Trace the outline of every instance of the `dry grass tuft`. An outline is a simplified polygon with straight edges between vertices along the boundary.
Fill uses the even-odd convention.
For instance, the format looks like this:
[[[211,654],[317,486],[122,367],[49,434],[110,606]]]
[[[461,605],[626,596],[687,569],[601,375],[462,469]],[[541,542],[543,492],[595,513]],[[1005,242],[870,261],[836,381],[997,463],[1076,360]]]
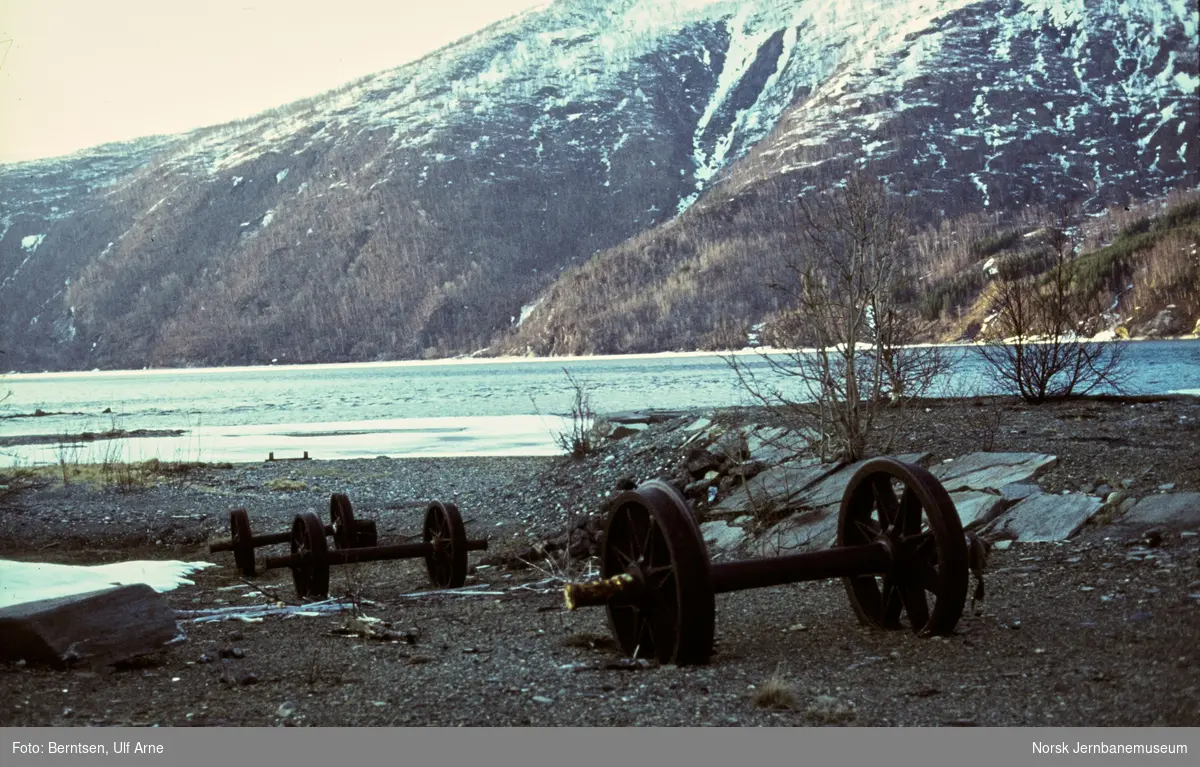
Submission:
[[[280,492],[297,492],[307,490],[309,486],[304,482],[290,479],[281,478],[274,479],[266,483],[267,489]]]
[[[755,705],[760,708],[793,709],[796,705],[796,697],[794,691],[777,670],[773,676],[762,686],[757,690],[754,700]]]

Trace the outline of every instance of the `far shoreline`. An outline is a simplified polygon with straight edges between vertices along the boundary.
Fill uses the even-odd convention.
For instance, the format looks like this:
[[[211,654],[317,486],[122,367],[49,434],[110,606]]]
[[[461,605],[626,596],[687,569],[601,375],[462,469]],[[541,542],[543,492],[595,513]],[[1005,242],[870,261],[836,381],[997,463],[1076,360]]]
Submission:
[[[431,359],[342,362],[286,363],[265,362],[260,364],[199,367],[160,367],[136,369],[103,369],[26,372],[10,371],[0,375],[0,382],[7,379],[16,382],[29,380],[83,378],[97,376],[107,377],[257,373],[266,370],[289,371],[406,368],[500,364],[554,364],[616,362],[631,360],[714,358],[754,356],[781,356],[816,351],[811,348],[792,349],[771,347],[743,347],[742,349],[721,351],[675,351],[596,355],[526,356],[509,355],[490,357],[467,355]],[[1126,343],[1183,343],[1200,341],[1200,336],[1193,334],[1161,338],[1133,337],[1126,339],[1082,339],[1099,343],[1115,342]],[[983,346],[981,342],[960,341],[948,343],[921,343],[908,345],[904,348],[968,349]]]

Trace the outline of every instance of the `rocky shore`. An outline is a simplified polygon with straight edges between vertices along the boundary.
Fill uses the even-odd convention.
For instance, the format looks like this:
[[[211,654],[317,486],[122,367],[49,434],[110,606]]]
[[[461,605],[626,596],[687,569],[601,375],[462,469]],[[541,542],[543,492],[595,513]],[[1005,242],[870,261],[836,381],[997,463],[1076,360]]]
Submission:
[[[792,454],[790,438],[764,411],[685,412],[615,418],[608,436],[585,458],[385,459],[178,467],[125,483],[43,477],[6,496],[0,509],[0,558],[82,565],[148,559],[210,562],[187,584],[165,594],[187,639],[131,663],[57,671],[26,663],[0,664],[0,718],[15,725],[373,726],[378,725],[934,725],[1200,725],[1200,488],[1200,400],[1187,397],[1092,399],[1036,407],[996,397],[921,403],[911,428],[890,452],[929,467],[952,494],[962,522],[988,543],[985,599],[966,611],[953,636],[938,639],[860,626],[840,581],[821,581],[718,595],[715,655],[708,666],[679,668],[623,658],[612,642],[603,609],[564,610],[561,586],[595,571],[594,553],[608,497],[651,478],[670,480],[690,497],[714,562],[808,550],[827,546],[848,467],[818,466]],[[335,566],[330,582],[334,608],[299,604],[288,570],[270,570],[249,581],[236,574],[230,553],[209,554],[208,543],[228,535],[228,510],[246,508],[256,533],[287,529],[296,513],[309,508],[326,518],[331,493],[346,493],[357,517],[375,520],[380,544],[417,540],[425,506],[435,500],[457,503],[470,537],[488,537],[488,550],[470,554],[471,574],[459,593],[435,593],[420,559]]]

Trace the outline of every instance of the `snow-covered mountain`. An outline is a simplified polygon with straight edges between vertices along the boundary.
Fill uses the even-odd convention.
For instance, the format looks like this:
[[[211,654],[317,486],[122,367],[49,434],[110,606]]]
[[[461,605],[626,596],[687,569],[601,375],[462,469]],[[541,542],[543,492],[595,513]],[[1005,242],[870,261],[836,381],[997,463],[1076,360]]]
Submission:
[[[923,208],[938,216],[979,208],[1002,210],[1061,194],[1099,205],[1195,182],[1197,162],[1197,11],[1183,0],[885,0],[870,3],[823,0],[561,0],[492,26],[418,61],[257,117],[186,134],[106,147],[54,160],[0,166],[0,342],[18,369],[394,358],[465,353],[502,339],[516,326],[545,319],[558,275],[634,238],[649,242],[699,205],[719,207],[739,196],[835,183],[848,166],[866,166],[919,193]]]

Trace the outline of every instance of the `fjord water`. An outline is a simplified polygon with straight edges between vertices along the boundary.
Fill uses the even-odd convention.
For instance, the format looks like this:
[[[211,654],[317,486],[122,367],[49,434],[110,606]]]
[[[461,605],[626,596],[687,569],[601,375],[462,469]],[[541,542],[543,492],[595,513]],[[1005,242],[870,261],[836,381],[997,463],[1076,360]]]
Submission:
[[[305,450],[315,459],[336,459],[387,456],[552,455],[560,452],[552,434],[564,427],[575,396],[563,368],[584,385],[598,414],[651,409],[673,410],[755,404],[722,356],[713,354],[667,354],[617,357],[438,361],[9,375],[0,380],[0,391],[11,391],[0,415],[22,415],[0,419],[0,438],[25,435],[71,435],[112,430],[184,430],[179,436],[0,447],[0,465],[140,460],[262,461],[273,451],[277,457],[299,457]],[[1131,373],[1130,394],[1200,393],[1200,340],[1130,343],[1127,352]],[[948,396],[994,391],[977,359],[964,348],[947,348],[956,359],[952,372],[932,394]],[[753,354],[739,357],[764,385],[786,389],[803,399],[795,383],[771,373],[766,363]],[[38,409],[48,415],[30,417]]]

